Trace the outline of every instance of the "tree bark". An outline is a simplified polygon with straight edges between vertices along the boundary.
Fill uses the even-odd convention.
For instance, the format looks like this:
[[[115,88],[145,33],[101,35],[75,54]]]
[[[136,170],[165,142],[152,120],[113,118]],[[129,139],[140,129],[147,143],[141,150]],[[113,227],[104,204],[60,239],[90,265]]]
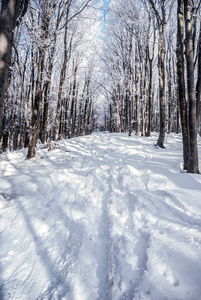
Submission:
[[[165,42],[166,20],[166,15],[165,0],[161,0],[159,3],[159,6],[161,10],[161,15],[160,13],[156,6],[155,2],[153,0],[149,0],[151,6],[156,16],[159,32],[158,53],[158,60],[159,82],[159,91],[160,113],[160,128],[159,137],[156,145],[162,148],[165,148],[164,144],[165,138],[166,126],[166,122],[165,101]]]
[[[172,130],[172,66],[171,53],[172,55],[170,48],[169,50],[169,57],[167,61],[168,63],[167,70],[168,78],[167,82],[168,80],[168,129],[167,133],[170,134]]]
[[[194,78],[194,62],[193,39],[192,31],[191,12],[191,0],[184,0],[184,8],[185,30],[186,34],[185,43],[186,49],[185,53],[186,57],[187,73],[187,80],[189,111],[188,119],[189,123],[189,160],[187,172],[190,173],[199,173],[198,160],[197,136],[197,132],[196,111],[196,98]]]
[[[69,139],[70,138],[74,137],[74,114],[75,106],[74,108],[76,101],[76,93],[77,77],[76,79],[77,74],[78,62],[76,59],[74,67],[73,81],[72,94],[71,104],[70,115],[69,135]]]
[[[0,15],[0,137],[2,134],[2,128],[4,112],[4,103],[5,95],[7,87],[9,75],[9,70],[11,63],[11,56],[13,40],[13,31],[16,26],[20,21],[20,19],[26,12],[28,4],[28,0],[2,0],[2,5]]]
[[[188,138],[187,117],[187,106],[185,92],[185,82],[184,75],[185,71],[184,62],[183,38],[184,34],[184,30],[183,9],[183,0],[178,0],[177,21],[177,27],[178,25],[177,34],[177,49],[176,53],[177,57],[177,75],[178,91],[178,95],[180,106],[181,125],[182,129],[183,149],[183,166],[184,170],[188,170],[189,153],[188,142]]]
[[[55,120],[54,135],[54,139],[56,142],[59,138],[59,131],[61,120],[60,116],[61,108],[61,99],[63,87],[66,75],[66,71],[67,63],[71,56],[71,52],[72,36],[71,39],[69,49],[67,49],[67,32],[68,28],[66,24],[64,38],[64,58],[60,73],[60,78],[58,94],[57,106]],[[68,14],[67,17],[68,19]]]
[[[153,58],[152,58],[150,59],[149,60],[149,98],[148,102],[149,102],[148,108],[149,106],[148,113],[148,129],[147,136],[149,137],[151,136],[152,124],[152,116],[153,106],[152,101],[153,103],[152,95],[153,97],[152,84],[153,71],[152,68]]]
[[[87,79],[85,85],[86,83],[86,92],[85,99],[84,108],[83,115],[82,126],[83,124],[82,131],[82,132],[83,137],[86,133],[86,128],[87,112],[89,100],[89,87],[90,81],[91,80]],[[110,109],[111,111],[111,107],[112,107],[110,104]],[[111,117],[112,119],[112,116]]]
[[[153,65],[154,53],[156,37],[156,30],[154,22],[153,23],[153,29],[154,27],[153,36],[152,52],[151,54],[150,47],[149,43],[148,45],[148,52],[149,70],[149,79],[148,96],[148,121],[147,136],[149,137],[151,136],[152,126],[152,122],[153,104],[153,89],[152,85],[153,77]],[[151,20],[151,15],[150,17],[150,22]]]
[[[35,157],[35,150],[37,135],[38,124],[39,120],[39,116],[40,106],[42,102],[42,80],[44,65],[45,52],[41,49],[39,49],[39,60],[37,68],[38,69],[37,72],[38,76],[36,84],[36,89],[34,102],[32,108],[32,113],[30,131],[30,138],[28,148],[27,159],[29,159]]]
[[[159,89],[160,109],[160,130],[159,137],[157,143],[157,145],[161,148],[165,148],[164,144],[165,138],[166,127],[165,120],[166,122],[165,102],[165,49],[164,45],[165,29],[165,21],[162,22],[164,23],[160,26],[163,27],[160,29],[159,38],[159,49],[158,58],[159,78]]]
[[[196,89],[197,103],[197,117],[199,132],[200,137],[201,135],[201,21],[200,24],[200,31],[198,45],[198,72]]]

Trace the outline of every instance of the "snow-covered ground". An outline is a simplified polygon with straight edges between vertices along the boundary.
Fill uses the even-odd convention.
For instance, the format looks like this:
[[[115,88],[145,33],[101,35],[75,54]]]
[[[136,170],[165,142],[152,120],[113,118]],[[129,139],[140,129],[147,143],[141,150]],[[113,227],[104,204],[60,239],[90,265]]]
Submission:
[[[201,300],[201,175],[186,174],[182,172],[182,148],[181,137],[173,134],[166,137],[166,149],[158,149],[153,145],[157,140],[157,134],[150,138],[134,136],[129,138],[126,134],[95,133],[90,136],[76,138],[57,143],[58,148],[54,150],[38,149],[36,159],[25,160],[27,150],[5,153],[0,156],[0,299],[23,300],[47,299],[86,300],[149,300]],[[199,137],[199,156],[201,159],[201,141]]]

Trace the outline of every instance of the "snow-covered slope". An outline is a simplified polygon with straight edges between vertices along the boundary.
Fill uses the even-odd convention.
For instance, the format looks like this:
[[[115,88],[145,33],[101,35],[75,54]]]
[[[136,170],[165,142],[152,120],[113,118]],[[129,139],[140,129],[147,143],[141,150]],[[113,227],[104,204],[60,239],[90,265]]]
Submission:
[[[155,148],[153,144],[157,139],[156,134],[151,138],[138,137],[134,135],[130,138],[125,134],[115,134],[104,133],[58,142],[58,148],[49,152],[45,149],[38,149],[36,159],[25,160],[26,150],[1,154],[0,162],[0,299],[23,300],[48,299],[85,300],[149,300],[201,300],[201,175],[184,174],[181,167],[182,159],[182,148],[181,137],[176,135],[167,136],[166,149]],[[199,157],[201,157],[201,143],[199,139]]]

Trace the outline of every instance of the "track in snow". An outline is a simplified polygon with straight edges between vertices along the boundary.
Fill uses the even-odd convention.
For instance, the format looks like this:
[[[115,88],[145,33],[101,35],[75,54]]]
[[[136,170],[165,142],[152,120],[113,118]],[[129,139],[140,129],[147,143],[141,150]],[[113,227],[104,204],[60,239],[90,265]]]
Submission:
[[[185,253],[192,253],[195,257],[201,248],[200,231],[201,227],[200,216],[177,191],[172,188],[173,175],[178,171],[173,165],[171,158],[167,162],[165,152],[153,148],[150,139],[129,138],[125,135],[104,133],[57,143],[59,148],[53,151],[39,150],[36,159],[28,161],[18,152],[9,156],[1,170],[4,175],[3,188],[0,192],[2,213],[0,222],[2,234],[1,267],[2,273],[0,295],[0,299],[25,300],[31,299],[74,300],[153,300],[169,299],[190,300],[201,294],[200,285],[196,284],[196,272],[201,271],[201,266],[193,263]],[[188,267],[194,278],[190,281],[181,280],[185,260],[189,260]],[[193,180],[194,190],[199,191],[200,183]],[[175,272],[174,266],[183,257],[181,264]],[[189,297],[187,287],[191,293]],[[180,234],[184,231],[184,237]]]

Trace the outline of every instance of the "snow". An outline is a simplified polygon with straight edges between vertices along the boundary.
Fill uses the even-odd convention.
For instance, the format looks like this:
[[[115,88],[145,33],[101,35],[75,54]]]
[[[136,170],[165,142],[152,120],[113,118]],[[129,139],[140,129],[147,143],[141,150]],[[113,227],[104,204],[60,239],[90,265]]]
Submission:
[[[157,139],[156,133],[151,138],[134,136],[129,138],[126,134],[95,133],[91,135],[58,142],[55,150],[48,151],[38,146],[36,159],[26,160],[26,149],[0,155],[0,299],[25,300],[45,299],[88,300],[197,300],[201,299],[201,176],[182,172],[182,144],[180,135],[172,134],[166,137],[166,149],[160,149],[153,146]],[[199,137],[199,157],[201,157],[201,145]]]

